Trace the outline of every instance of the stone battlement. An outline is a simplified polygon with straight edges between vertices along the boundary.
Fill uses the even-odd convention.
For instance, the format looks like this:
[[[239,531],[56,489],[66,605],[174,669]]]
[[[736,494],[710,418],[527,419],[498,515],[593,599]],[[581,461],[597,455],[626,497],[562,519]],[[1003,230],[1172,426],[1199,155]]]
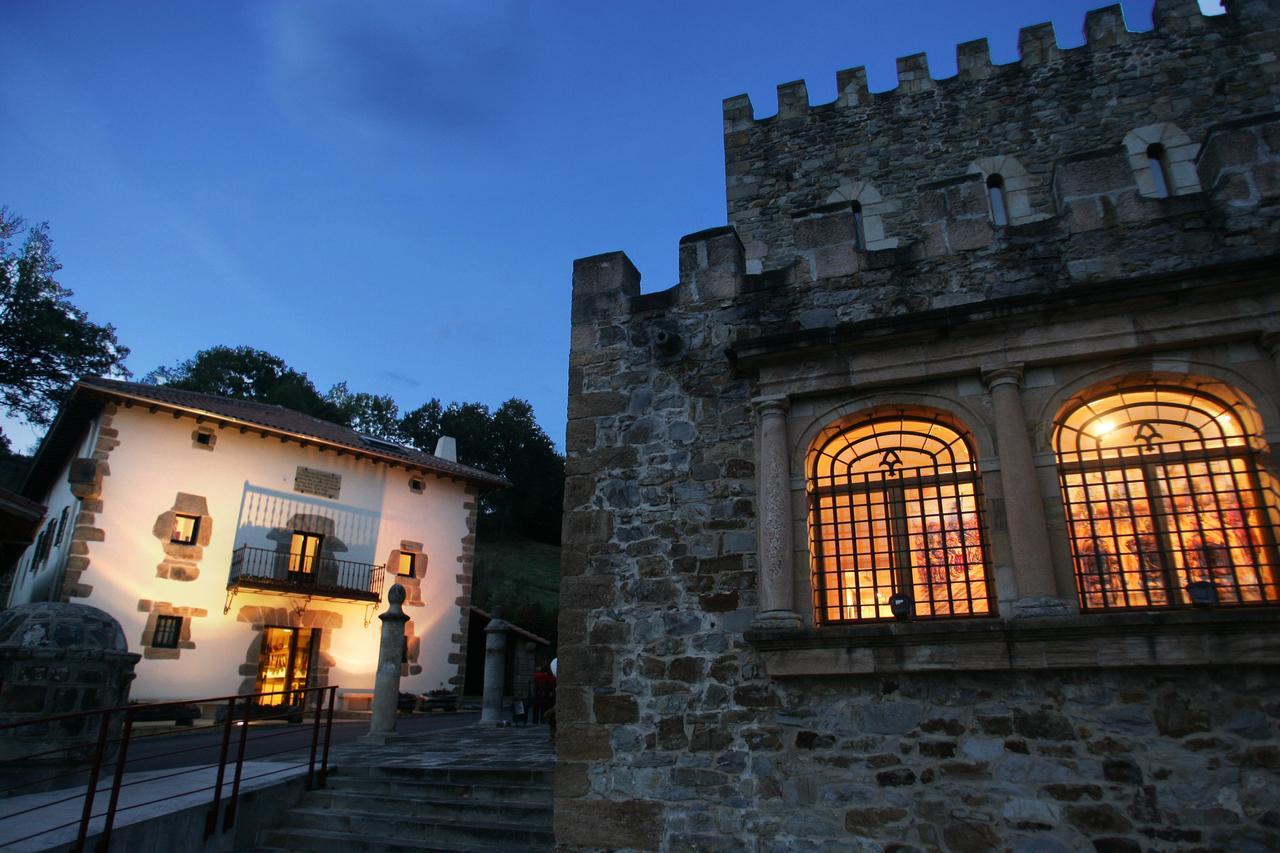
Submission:
[[[1025,73],[1039,66],[1090,57],[1095,51],[1107,51],[1125,42],[1158,39],[1170,33],[1182,34],[1217,25],[1227,19],[1223,16],[1203,16],[1195,0],[1158,0],[1154,10],[1154,30],[1142,32],[1128,30],[1121,5],[1117,4],[1087,12],[1084,26],[1085,44],[1074,48],[1060,48],[1053,22],[1045,22],[1021,28],[1018,41],[1019,61],[999,65],[992,62],[987,39],[977,39],[957,45],[957,74],[947,78],[933,78],[930,73],[925,53],[896,58],[898,86],[893,89],[875,93],[869,91],[865,66],[841,70],[836,73],[837,100],[824,104],[811,104],[806,84],[802,79],[777,86],[778,112],[774,115],[757,118],[749,96],[744,93],[724,100],[724,125],[726,133],[746,129],[755,123],[774,122],[807,115],[811,111],[863,107],[875,101],[940,89],[944,96],[966,97],[969,93],[961,85],[1000,74]]]
[[[1061,49],[1050,23],[1022,30],[1020,62],[992,66],[984,39],[960,45],[958,75],[941,81],[930,77],[924,54],[898,59],[900,84],[892,91],[870,94],[863,69],[840,72],[837,101],[811,106],[803,81],[780,86],[778,114],[758,120],[746,95],[725,101],[726,198],[729,223],[739,231],[750,272],[791,267],[805,250],[803,232],[813,230],[813,216],[857,204],[865,233],[860,249],[874,251],[939,240],[929,227],[953,214],[972,220],[945,240],[948,251],[986,244],[984,181],[996,174],[1004,181],[1011,225],[1020,226],[1062,214],[1063,200],[1054,181],[1077,159],[1098,159],[1091,176],[1133,189],[1136,199],[1158,196],[1145,165],[1147,147],[1159,143],[1168,154],[1169,196],[1185,196],[1210,188],[1193,174],[1209,134],[1224,124],[1273,112],[1280,101],[1280,62],[1276,61],[1277,15],[1269,0],[1233,4],[1226,15],[1203,16],[1194,0],[1162,0],[1154,9],[1154,30],[1129,32],[1118,5],[1095,11],[1086,16],[1087,43],[1079,48]],[[959,204],[943,211],[932,202],[941,188]]]

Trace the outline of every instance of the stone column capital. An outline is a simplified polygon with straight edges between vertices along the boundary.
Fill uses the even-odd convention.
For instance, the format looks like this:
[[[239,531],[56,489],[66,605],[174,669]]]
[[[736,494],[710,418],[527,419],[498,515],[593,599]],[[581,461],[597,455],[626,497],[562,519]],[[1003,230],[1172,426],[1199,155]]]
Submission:
[[[1023,376],[1023,365],[1018,363],[1003,365],[998,367],[983,369],[981,373],[981,378],[989,391],[1000,385],[1011,384],[1020,388]]]
[[[757,416],[761,418],[772,415],[785,416],[789,409],[789,398],[784,395],[772,395],[753,398],[752,403]]]

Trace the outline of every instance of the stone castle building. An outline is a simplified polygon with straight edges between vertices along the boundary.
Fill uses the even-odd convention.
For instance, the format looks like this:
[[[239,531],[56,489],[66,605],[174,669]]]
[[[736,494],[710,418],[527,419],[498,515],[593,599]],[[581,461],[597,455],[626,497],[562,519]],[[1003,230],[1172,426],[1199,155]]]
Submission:
[[[1018,63],[992,65],[984,40],[960,45],[957,76],[933,80],[922,55],[899,59],[896,90],[869,94],[862,68],[839,73],[836,102],[811,106],[802,82],[779,87],[777,116],[758,119],[745,95],[724,102],[728,225],[682,239],[678,285],[641,294],[639,274],[622,252],[581,259],[574,264],[556,795],[556,839],[565,849],[764,850],[1260,850],[1280,847],[1280,500],[1275,453],[1280,441],[1280,6],[1273,0],[1231,1],[1225,16],[1202,16],[1193,0],[1156,0],[1153,29],[1129,32],[1117,5],[1088,14],[1083,47],[1060,49],[1050,24],[1022,30]]]

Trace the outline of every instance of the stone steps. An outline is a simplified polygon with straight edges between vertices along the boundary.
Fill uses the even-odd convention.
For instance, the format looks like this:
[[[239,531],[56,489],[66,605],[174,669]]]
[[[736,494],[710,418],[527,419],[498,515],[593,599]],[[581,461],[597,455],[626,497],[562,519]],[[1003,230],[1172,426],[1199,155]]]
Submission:
[[[257,851],[331,851],[337,849],[359,853],[414,851],[506,851],[553,850],[551,771],[494,767],[427,767],[393,766],[351,767],[329,776],[327,789],[308,792],[298,805],[286,812],[278,825],[259,834]]]

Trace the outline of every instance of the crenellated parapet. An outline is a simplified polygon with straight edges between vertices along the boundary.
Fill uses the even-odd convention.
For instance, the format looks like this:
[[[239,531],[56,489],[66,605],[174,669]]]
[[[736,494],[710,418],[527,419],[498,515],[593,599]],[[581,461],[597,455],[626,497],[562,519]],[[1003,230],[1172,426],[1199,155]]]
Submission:
[[[927,239],[930,210],[921,205],[921,188],[974,175],[1007,183],[1006,200],[1012,207],[1008,224],[1021,225],[1061,215],[1052,183],[1058,165],[1085,152],[1114,147],[1127,154],[1140,198],[1164,194],[1143,172],[1149,148],[1169,157],[1169,196],[1198,191],[1190,179],[1196,152],[1216,125],[1273,112],[1280,101],[1280,70],[1273,58],[1280,47],[1279,15],[1274,0],[1231,3],[1227,15],[1204,16],[1194,0],[1157,0],[1151,30],[1131,31],[1118,4],[1089,12],[1084,19],[1085,44],[1063,49],[1050,22],[1026,27],[1019,32],[1019,61],[993,65],[985,38],[957,46],[957,75],[934,79],[924,53],[897,59],[898,85],[890,91],[870,92],[864,67],[837,72],[835,101],[813,105],[803,80],[779,85],[777,114],[759,118],[746,94],[724,101],[727,204],[730,224],[739,230],[750,272],[790,267],[805,254],[794,226],[830,203],[831,193],[842,184],[873,184],[884,206],[876,214],[881,238],[903,245]],[[1020,164],[1017,176],[993,173],[980,164],[1003,161]],[[1145,141],[1152,128],[1172,128],[1170,140]]]

